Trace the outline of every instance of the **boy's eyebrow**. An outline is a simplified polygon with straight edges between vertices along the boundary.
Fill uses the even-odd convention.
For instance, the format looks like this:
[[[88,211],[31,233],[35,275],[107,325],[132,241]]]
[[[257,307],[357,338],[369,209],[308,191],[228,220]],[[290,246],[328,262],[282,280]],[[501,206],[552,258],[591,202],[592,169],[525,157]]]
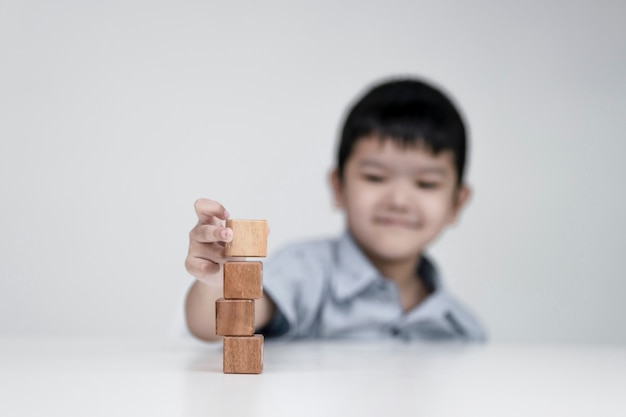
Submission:
[[[438,174],[444,176],[447,174],[447,170],[445,168],[432,166],[433,167],[426,167],[420,168],[416,170],[416,173],[422,174],[426,173],[427,174]]]

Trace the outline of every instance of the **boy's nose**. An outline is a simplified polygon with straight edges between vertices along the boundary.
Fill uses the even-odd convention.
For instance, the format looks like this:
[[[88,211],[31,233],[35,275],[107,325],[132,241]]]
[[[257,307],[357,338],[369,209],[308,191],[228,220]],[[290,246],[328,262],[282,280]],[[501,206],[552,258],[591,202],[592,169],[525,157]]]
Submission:
[[[388,201],[391,206],[395,208],[404,208],[408,207],[411,199],[411,187],[403,182],[399,182],[394,184],[390,187],[388,197]]]

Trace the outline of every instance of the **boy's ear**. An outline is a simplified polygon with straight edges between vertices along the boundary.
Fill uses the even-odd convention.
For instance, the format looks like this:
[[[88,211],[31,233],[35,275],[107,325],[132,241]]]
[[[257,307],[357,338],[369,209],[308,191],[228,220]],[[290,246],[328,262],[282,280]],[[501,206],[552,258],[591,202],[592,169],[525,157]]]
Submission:
[[[455,192],[456,194],[454,198],[451,216],[448,223],[452,224],[456,223],[460,214],[462,210],[468,203],[470,199],[472,194],[472,190],[470,186],[466,184],[462,184]]]
[[[329,180],[333,193],[335,207],[342,209],[344,208],[344,202],[342,190],[342,186],[337,169],[335,168],[330,172],[329,176]]]

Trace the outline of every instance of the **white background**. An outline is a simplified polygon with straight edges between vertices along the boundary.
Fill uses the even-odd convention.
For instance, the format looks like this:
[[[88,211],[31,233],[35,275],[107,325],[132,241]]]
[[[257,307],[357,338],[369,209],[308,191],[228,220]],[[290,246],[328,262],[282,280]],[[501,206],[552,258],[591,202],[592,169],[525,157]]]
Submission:
[[[143,338],[164,337],[181,306],[182,294],[192,281],[183,268],[189,231],[195,222],[193,203],[198,196],[219,199],[236,218],[267,218],[271,224],[270,252],[291,241],[341,233],[344,219],[332,206],[326,175],[333,164],[337,132],[347,105],[370,83],[391,75],[419,75],[444,86],[460,104],[469,122],[472,138],[468,177],[476,192],[460,223],[439,240],[431,251],[447,278],[448,286],[483,319],[494,342],[626,344],[625,199],[623,192],[626,116],[626,3],[619,1],[407,1],[225,2],[193,1],[0,1],[0,335],[101,336]]]

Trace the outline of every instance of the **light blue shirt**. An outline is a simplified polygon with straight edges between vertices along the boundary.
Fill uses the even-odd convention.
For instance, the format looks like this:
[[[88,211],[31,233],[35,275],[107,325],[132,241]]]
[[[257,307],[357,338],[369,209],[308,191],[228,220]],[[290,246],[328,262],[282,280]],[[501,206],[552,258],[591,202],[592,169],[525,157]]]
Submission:
[[[291,338],[395,338],[407,340],[443,340],[486,341],[486,333],[474,316],[445,290],[435,267],[426,257],[422,257],[417,273],[431,292],[423,302],[409,312],[403,312],[397,288],[393,282],[383,277],[365,256],[348,233],[344,233],[340,238],[305,242],[291,245],[278,252],[264,263],[263,280],[264,291],[275,303],[277,312],[268,325],[258,331],[269,336],[280,336]]]

